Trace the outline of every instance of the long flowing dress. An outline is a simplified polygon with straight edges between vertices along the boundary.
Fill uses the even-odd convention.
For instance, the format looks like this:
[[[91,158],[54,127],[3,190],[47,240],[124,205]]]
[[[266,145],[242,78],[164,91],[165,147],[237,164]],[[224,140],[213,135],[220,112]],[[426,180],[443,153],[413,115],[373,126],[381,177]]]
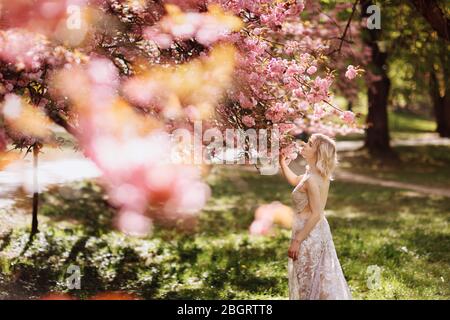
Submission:
[[[352,297],[337,256],[330,228],[327,219],[323,216],[300,246],[298,257],[295,261],[288,257],[288,273],[289,295],[289,300],[350,300]],[[295,188],[292,193],[292,197],[295,209],[292,229],[291,240],[295,235],[296,231],[301,230],[304,226],[307,220],[299,215],[308,204],[308,197],[306,192],[298,191],[310,175],[307,173],[304,178]]]

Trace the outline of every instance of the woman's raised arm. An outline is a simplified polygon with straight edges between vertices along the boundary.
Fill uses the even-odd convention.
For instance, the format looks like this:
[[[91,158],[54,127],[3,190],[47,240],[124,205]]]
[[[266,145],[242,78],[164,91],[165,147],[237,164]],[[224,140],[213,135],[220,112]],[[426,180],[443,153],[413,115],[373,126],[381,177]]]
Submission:
[[[279,161],[280,159],[280,164],[283,174],[288,182],[293,186],[297,186],[297,185],[300,181],[302,177],[302,175],[296,175],[288,166],[285,161],[285,159],[280,153]]]

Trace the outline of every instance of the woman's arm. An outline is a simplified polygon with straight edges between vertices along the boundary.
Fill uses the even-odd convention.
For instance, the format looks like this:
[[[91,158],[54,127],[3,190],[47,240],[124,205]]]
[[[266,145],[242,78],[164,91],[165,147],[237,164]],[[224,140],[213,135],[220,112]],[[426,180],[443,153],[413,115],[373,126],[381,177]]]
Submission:
[[[280,153],[279,161],[280,159],[280,164],[283,174],[288,182],[292,185],[295,186],[299,183],[302,177],[302,175],[298,176],[289,168],[285,161],[285,159]]]
[[[323,211],[320,204],[320,192],[319,187],[316,182],[312,179],[308,179],[306,183],[308,197],[309,203],[311,210],[311,215],[305,224],[304,228],[297,232],[293,241],[297,241],[301,243],[304,239],[305,240],[311,231],[315,226],[323,215]]]

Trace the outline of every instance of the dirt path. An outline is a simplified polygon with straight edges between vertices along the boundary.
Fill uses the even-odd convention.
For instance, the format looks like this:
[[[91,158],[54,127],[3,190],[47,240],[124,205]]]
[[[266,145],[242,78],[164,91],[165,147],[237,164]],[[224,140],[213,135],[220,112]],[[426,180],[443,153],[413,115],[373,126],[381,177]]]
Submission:
[[[31,201],[33,186],[33,174],[32,159],[31,155],[27,155],[6,168],[0,171],[0,235],[17,226],[29,224],[31,220]],[[49,186],[57,184],[63,184],[79,180],[94,178],[100,175],[100,171],[96,168],[94,164],[79,153],[69,149],[45,149],[39,158],[38,175],[39,189],[42,193]],[[21,200],[30,204],[30,208],[19,208],[14,205]]]
[[[441,196],[450,197],[450,190],[442,188],[438,188],[415,184],[383,179],[379,178],[374,178],[369,176],[358,174],[340,169],[336,169],[335,176],[336,180],[341,181],[381,186],[393,188],[410,190],[412,191],[430,195],[437,195]],[[295,162],[289,165],[291,169],[298,174],[302,174],[303,167],[299,162],[295,161]]]
[[[392,188],[405,189],[425,194],[450,197],[450,190],[442,188],[437,188],[396,181],[375,178],[342,170],[337,170],[335,174],[336,179],[350,182],[374,185],[383,186]],[[420,135],[422,136],[418,138],[414,138],[398,140],[394,139],[390,142],[392,146],[414,146],[437,145],[441,145],[450,146],[450,138],[442,138],[434,133]],[[363,141],[337,141],[337,147],[338,151],[355,151],[363,146]]]
[[[401,182],[381,179],[353,173],[341,170],[336,170],[335,176],[337,180],[346,181],[356,183],[367,184],[387,187],[401,189],[405,189],[413,191],[420,193],[431,195],[436,195],[441,196],[450,197],[450,190],[441,188],[436,188]]]
[[[391,146],[414,146],[437,145],[443,145],[450,146],[450,138],[440,138],[437,134],[433,133],[426,134],[421,134],[419,138],[397,139],[391,139]],[[362,147],[363,147],[364,143],[361,139],[356,141],[340,141],[336,142],[338,152],[341,151],[354,151]]]

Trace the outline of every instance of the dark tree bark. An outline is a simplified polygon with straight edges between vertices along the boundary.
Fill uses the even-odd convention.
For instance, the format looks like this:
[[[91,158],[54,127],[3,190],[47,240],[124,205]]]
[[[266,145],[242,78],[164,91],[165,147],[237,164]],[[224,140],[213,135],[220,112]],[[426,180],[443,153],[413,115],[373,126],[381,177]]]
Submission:
[[[353,111],[353,102],[351,101],[349,101],[347,105],[347,110],[352,111]]]
[[[60,126],[66,130],[69,133],[73,135],[75,135],[77,132],[76,128],[67,122],[58,112],[53,110],[45,109],[46,115],[56,124]]]
[[[435,116],[437,125],[436,130],[441,137],[450,137],[450,98],[449,89],[447,84],[444,85],[444,95],[441,94],[441,92],[436,72],[432,67],[430,74],[430,94],[432,99],[434,111]]]
[[[450,138],[450,96],[448,88],[447,88],[446,93],[443,98],[442,96],[444,113],[444,118],[443,120],[444,124],[443,128],[439,133],[441,137],[445,137]]]
[[[450,41],[450,20],[440,8],[436,0],[409,0],[429,24],[432,29],[436,31],[439,37],[445,41],[440,47],[440,54],[441,66],[443,74],[443,86],[441,89],[439,83],[436,71],[433,66],[431,67],[430,78],[430,95],[432,99],[435,117],[437,126],[436,130],[441,137],[450,137],[450,91],[448,78],[450,75],[449,56],[446,44]]]
[[[38,160],[38,156],[40,148],[40,146],[36,144],[33,147],[33,193],[32,216],[32,222],[30,238],[34,238],[32,237],[39,232],[38,227],[38,206],[39,202],[38,181],[37,174]]]
[[[387,72],[387,60],[388,54],[380,50],[377,41],[380,36],[380,30],[374,29],[366,29],[363,36],[365,42],[371,49],[371,61],[370,68],[373,73],[379,77],[379,79],[370,83],[368,87],[368,113],[366,121],[367,127],[365,141],[365,146],[371,154],[384,157],[392,157],[394,154],[390,146],[390,140],[388,122],[388,115],[387,111],[389,92],[391,84]],[[367,17],[367,7],[374,3],[371,1],[363,0],[361,3],[361,13],[363,17]]]
[[[438,5],[436,0],[409,0],[413,5],[428,22],[433,29],[437,32],[438,36],[447,41],[450,41],[450,20],[446,17],[444,13]]]
[[[450,137],[450,60],[450,56],[448,53],[448,44],[444,41],[439,41],[437,48],[436,56],[439,60],[433,60],[430,66],[430,72],[429,85],[430,93],[437,125],[436,130],[441,137]]]

